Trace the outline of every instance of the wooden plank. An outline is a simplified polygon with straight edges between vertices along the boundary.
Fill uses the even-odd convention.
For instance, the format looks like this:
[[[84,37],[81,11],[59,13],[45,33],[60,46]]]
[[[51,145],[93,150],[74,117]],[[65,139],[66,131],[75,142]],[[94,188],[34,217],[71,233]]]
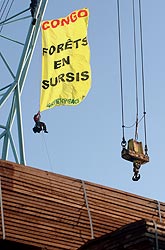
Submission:
[[[19,195],[20,194],[24,194],[25,196],[34,197],[45,200],[53,200],[57,202],[64,203],[64,204],[67,203],[73,204],[74,207],[75,203],[77,206],[81,206],[85,203],[83,195],[83,193],[80,194],[82,195],[77,196],[79,195],[75,196],[76,195],[72,194],[71,190],[67,193],[64,191],[63,195],[59,195],[61,194],[57,192],[55,194],[53,193],[47,193],[45,189],[45,191],[38,191],[34,190],[29,187],[24,187],[20,185],[15,186],[12,190],[12,191],[9,190],[7,186],[8,186],[7,184],[3,185],[3,193],[8,192],[9,194],[9,192],[13,193],[13,192]],[[45,194],[47,194],[46,196],[45,198]]]
[[[79,248],[79,250],[103,250],[101,249],[110,250],[124,249],[129,250],[139,250],[146,249],[144,250],[156,249],[156,238],[155,231],[151,232],[151,229],[153,229],[154,225],[153,221],[145,220],[141,220],[124,226],[114,232],[106,234],[105,235],[93,240],[88,241],[88,242]],[[165,249],[165,236],[164,231],[165,230],[161,231],[161,236],[158,231],[157,233],[157,237],[159,248],[160,249]],[[162,225],[158,224],[158,228],[162,227]],[[163,234],[164,238],[162,236]]]
[[[82,181],[76,179],[45,171],[0,160],[0,175],[2,179],[2,192],[4,208],[6,236],[8,240],[12,240],[26,244],[32,244],[35,246],[47,247],[47,250],[64,249],[69,249],[76,250],[91,238],[90,221],[83,190]],[[158,201],[132,194],[123,191],[84,181],[92,222],[95,237],[99,237],[103,235],[114,231],[122,226],[143,218],[155,220],[157,222],[160,220],[158,206]],[[165,220],[165,203],[160,203],[161,216],[163,223]],[[0,235],[2,233],[0,228]]]
[[[130,193],[122,191],[117,189],[113,189],[105,186],[99,185],[98,185],[94,183],[85,182],[86,186],[86,189],[87,193],[91,193],[93,195],[97,194],[98,197],[103,197],[107,201],[113,199],[114,201],[120,199],[123,201],[135,203],[135,205],[139,204],[151,207],[154,205],[152,204],[157,204],[157,201],[144,197],[140,196]],[[165,208],[165,204],[163,202],[162,204],[163,206],[163,203]]]
[[[77,194],[79,194],[80,193],[76,191],[79,189],[81,190],[81,182],[77,188],[74,187],[73,183],[69,185],[70,186],[64,184],[64,182],[59,184],[59,182],[54,181],[54,184],[49,182],[44,182],[44,180],[40,179],[40,182],[42,183],[37,182],[36,180],[32,178],[28,179],[25,182],[24,178],[19,179],[21,178],[18,176],[14,177],[14,180],[12,176],[1,174],[2,180],[3,183],[7,181],[5,179],[9,180],[8,181],[8,187],[5,188],[11,189],[13,190],[15,186],[20,185],[26,187],[28,187],[37,192],[40,191],[40,192],[43,191],[51,194],[57,192],[57,191],[62,195],[60,192],[61,189],[65,191],[66,192],[68,192],[68,189],[72,189],[72,193],[76,195]]]
[[[5,173],[5,176],[7,172],[14,175],[19,173],[21,174],[20,176],[22,177],[26,175],[29,176],[29,179],[34,178],[40,179],[40,177],[43,181],[46,180],[49,182],[52,180],[53,181],[55,181],[63,183],[67,185],[73,184],[73,187],[79,187],[79,183],[82,182],[78,179],[72,178],[73,177],[64,176],[59,174],[55,174],[48,171],[44,171],[39,169],[30,167],[28,166],[20,165],[10,162],[8,162],[0,160],[0,163],[1,173]]]

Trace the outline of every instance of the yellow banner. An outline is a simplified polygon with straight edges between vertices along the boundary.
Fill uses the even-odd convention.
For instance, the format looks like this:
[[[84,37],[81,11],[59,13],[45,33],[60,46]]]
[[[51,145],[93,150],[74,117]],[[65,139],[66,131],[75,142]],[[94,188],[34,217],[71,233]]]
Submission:
[[[91,86],[90,52],[87,38],[87,34],[89,11],[87,8],[84,8],[73,12],[66,17],[54,20],[43,21],[42,24],[42,80],[41,84],[40,107],[40,111],[46,110],[53,107],[57,106],[70,105],[78,105],[86,96]]]

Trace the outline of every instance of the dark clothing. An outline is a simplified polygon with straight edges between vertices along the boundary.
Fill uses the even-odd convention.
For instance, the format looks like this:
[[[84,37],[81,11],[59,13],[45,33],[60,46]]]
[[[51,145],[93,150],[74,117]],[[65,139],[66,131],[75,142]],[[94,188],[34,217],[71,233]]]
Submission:
[[[35,114],[33,118],[35,122],[35,128],[34,126],[33,130],[36,134],[36,132],[41,133],[39,132],[43,130],[45,133],[49,133],[48,132],[46,128],[46,124],[45,123],[40,121],[41,116],[39,111],[37,114]]]
[[[33,18],[34,16],[34,15],[37,5],[38,0],[31,0],[30,9],[31,7],[31,14]]]
[[[40,118],[41,118],[40,112],[36,113],[38,114],[35,114],[33,118],[36,123],[39,122],[40,122]]]
[[[47,133],[46,126],[44,122],[42,122],[38,121],[40,122],[36,122],[36,126],[40,128],[42,128],[40,129]]]

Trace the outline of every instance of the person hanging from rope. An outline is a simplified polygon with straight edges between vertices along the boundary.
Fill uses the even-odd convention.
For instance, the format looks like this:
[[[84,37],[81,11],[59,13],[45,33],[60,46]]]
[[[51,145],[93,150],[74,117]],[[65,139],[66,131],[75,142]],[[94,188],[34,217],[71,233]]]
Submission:
[[[38,113],[34,115],[33,120],[34,118],[35,123],[35,127],[33,128],[33,132],[36,133],[36,132],[39,133],[43,130],[45,133],[48,133],[46,126],[46,124],[45,123],[40,121],[41,117],[40,112],[39,110]]]
[[[32,18],[33,16],[33,20],[32,24],[35,25],[36,21],[36,19],[35,14],[38,3],[38,0],[31,0],[30,6],[31,14]]]

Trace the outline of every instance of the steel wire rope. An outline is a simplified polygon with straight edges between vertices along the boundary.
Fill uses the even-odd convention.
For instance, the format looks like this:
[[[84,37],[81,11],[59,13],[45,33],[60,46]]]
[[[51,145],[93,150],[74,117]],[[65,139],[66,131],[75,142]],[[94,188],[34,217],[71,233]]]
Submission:
[[[29,11],[30,8],[28,8],[22,11],[17,14],[14,15],[9,18],[5,19],[5,21],[0,22],[0,25],[5,25],[10,23],[15,22],[19,20],[23,20],[22,19],[31,17],[32,16],[28,16],[18,19],[13,20],[11,19],[13,19],[18,16],[28,11]],[[8,21],[11,20],[13,21],[9,21],[11,22]]]
[[[145,87],[144,70],[144,61],[143,44],[143,38],[142,21],[142,15],[141,0],[139,0],[139,14],[140,30],[140,35],[141,51],[141,65],[142,79],[142,83],[143,99],[143,106],[144,122],[144,129],[145,145],[145,154],[147,155],[148,150],[147,143],[147,139],[146,122],[146,115],[145,94]]]
[[[124,122],[124,100],[123,95],[124,97],[123,90],[123,78],[122,63],[122,59],[121,42],[121,35],[120,18],[120,11],[119,0],[117,0],[117,21],[118,35],[118,39],[119,55],[119,68],[120,86],[121,102],[121,109],[122,115],[121,113],[122,123],[122,140],[121,144],[124,148],[126,146],[125,135],[124,127],[125,129]]]
[[[136,35],[136,31],[135,14],[135,7],[134,0],[132,0],[132,8],[133,30],[133,38],[134,54],[134,64],[135,80],[135,97],[136,101],[135,99],[136,107],[136,117],[135,121],[132,125],[128,126],[125,125],[124,127],[127,128],[131,128],[135,126],[135,141],[138,137],[138,125],[141,121],[143,119],[144,115],[140,118],[140,121],[139,118],[139,109],[138,86],[138,82],[137,65],[137,52]]]
[[[147,145],[146,126],[146,121],[145,98],[145,94],[144,67],[143,50],[143,46],[142,27],[142,22],[141,5],[141,1],[139,0],[139,13],[140,19],[139,17],[140,23],[140,42],[141,58],[141,62],[142,80],[143,108],[143,115],[139,121],[138,114],[139,112],[138,107],[138,90],[137,71],[137,54],[136,39],[135,20],[135,7],[134,0],[133,1],[133,7],[132,5],[133,13],[133,17],[134,37],[134,53],[135,51],[134,58],[134,65],[135,75],[136,95],[136,120],[134,124],[130,126],[125,126],[124,115],[124,98],[123,83],[123,79],[122,60],[121,37],[120,12],[120,9],[119,0],[117,0],[117,11],[118,31],[118,36],[119,56],[119,62],[120,78],[120,82],[121,100],[122,120],[122,130],[123,134],[122,143],[121,142],[122,146],[126,145],[125,137],[125,133],[124,129],[126,128],[130,128],[136,125],[135,134],[135,139],[137,139],[137,131],[138,125],[141,121],[143,118],[144,122],[144,126],[145,146],[145,152],[147,155]]]
[[[0,17],[0,21],[1,20],[6,10],[10,0],[7,0],[5,5],[4,8],[3,10],[2,8],[2,13]]]
[[[125,125],[124,127],[127,128],[131,128],[135,126],[136,125],[137,127],[142,120],[143,120],[144,116],[144,114],[139,120],[138,118],[138,123],[136,120],[132,125],[128,126]]]
[[[2,4],[0,10],[0,14],[2,11],[2,14],[0,16],[0,20],[1,20],[5,11],[6,7],[7,6],[4,7],[6,0],[4,0]],[[10,0],[8,0],[8,1],[9,1]],[[4,8],[4,9],[3,10],[3,8]]]
[[[10,21],[7,20],[11,20],[13,17],[10,18],[5,20],[5,22],[1,22],[0,25],[0,26],[3,25],[3,26],[6,25],[10,24],[14,22],[17,22],[23,20],[28,19],[32,16],[29,15],[24,17],[23,17]],[[27,9],[24,11],[23,11],[17,15],[17,16],[29,10],[29,8]]]
[[[6,14],[5,19],[6,20],[10,12],[12,6],[14,2],[14,0],[12,0],[8,10]],[[0,33],[1,32],[3,28],[3,24],[0,29]],[[9,1],[10,0],[8,0],[7,5]]]
[[[134,64],[135,80],[135,87],[136,103],[136,119],[135,126],[136,124],[135,129],[135,140],[139,139],[138,138],[138,131],[139,117],[138,119],[139,115],[139,109],[138,92],[138,84],[137,63],[137,53],[136,36],[136,30],[135,13],[135,7],[134,0],[132,0],[132,6],[133,22],[133,31],[134,53]]]
[[[2,10],[6,0],[4,0],[1,5],[0,9],[0,13]],[[0,19],[1,21],[1,17]]]

